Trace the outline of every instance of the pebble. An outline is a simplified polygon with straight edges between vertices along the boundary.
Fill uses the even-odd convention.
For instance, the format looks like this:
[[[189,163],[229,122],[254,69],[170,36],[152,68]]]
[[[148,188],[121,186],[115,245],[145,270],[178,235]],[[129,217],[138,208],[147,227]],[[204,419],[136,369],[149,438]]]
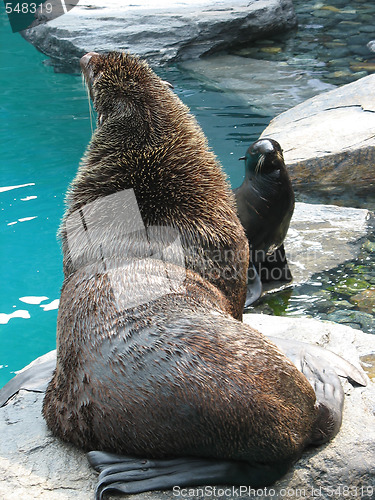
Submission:
[[[271,54],[276,54],[282,52],[282,48],[280,47],[263,47],[260,49],[262,53],[263,52]]]
[[[360,311],[363,311],[369,313],[375,313],[375,288],[370,288],[351,297],[350,301],[358,307]]]
[[[366,45],[351,45],[350,47],[350,51],[354,54],[365,57],[367,57],[371,55],[371,51],[368,49]]]
[[[274,45],[276,42],[274,40],[262,39],[260,40],[256,40],[255,44],[259,46],[267,46]]]
[[[370,253],[375,253],[375,241],[372,241],[368,240],[362,245],[362,249],[367,252]]]
[[[375,354],[368,354],[360,357],[361,364],[364,370],[371,379],[375,379]]]
[[[374,18],[372,14],[363,14],[362,16],[362,20],[366,22],[371,23],[373,24],[374,20]]]
[[[328,42],[324,43],[324,46],[330,49],[340,47],[346,47],[347,45],[347,44],[341,41],[331,41],[333,42]]]
[[[327,51],[327,55],[332,59],[336,59],[345,57],[350,55],[350,51],[348,47],[338,47],[331,50]]]
[[[327,10],[333,12],[340,12],[340,9],[336,7],[329,5],[327,6],[322,6],[321,9],[323,10]]]
[[[327,314],[327,318],[328,320],[347,325],[357,329],[364,329],[372,333],[375,333],[375,321],[374,317],[370,314],[364,312],[358,311],[337,310],[336,312]]]
[[[333,59],[327,62],[327,66],[330,67],[347,68],[348,66],[348,60],[345,58],[339,58],[337,59]]]
[[[350,45],[360,45],[364,46],[369,42],[369,38],[368,35],[358,34],[360,35],[355,35],[351,37],[350,38],[349,43],[350,41]]]
[[[361,71],[359,72],[355,72],[351,74],[352,81],[355,81],[366,76],[368,76],[369,73],[366,71]],[[354,206],[353,203],[352,206]]]
[[[355,305],[346,300],[339,300],[335,301],[332,301],[332,304],[339,308],[351,309],[355,307]]]
[[[325,74],[325,78],[332,79],[341,79],[352,76],[352,73],[349,71],[339,71],[339,70],[332,73],[329,73]]]
[[[350,68],[354,71],[360,71],[362,70],[370,72],[375,72],[375,62],[373,63],[368,63],[365,62],[361,63],[354,63],[350,65]]]
[[[331,12],[327,11],[317,10],[313,12],[312,11],[312,15],[315,17],[320,18],[326,18],[331,16],[332,15]]]

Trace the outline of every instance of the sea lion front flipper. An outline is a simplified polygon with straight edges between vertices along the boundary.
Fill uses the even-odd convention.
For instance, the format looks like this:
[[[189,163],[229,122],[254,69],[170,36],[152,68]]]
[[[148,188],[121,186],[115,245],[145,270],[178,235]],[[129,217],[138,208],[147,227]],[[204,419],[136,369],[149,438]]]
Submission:
[[[258,273],[262,282],[270,282],[277,281],[288,282],[292,281],[292,276],[286,257],[285,249],[284,248],[284,244],[283,244],[270,254],[265,256],[264,260],[258,264]]]
[[[90,465],[100,472],[95,494],[95,500],[101,500],[104,494],[111,492],[133,494],[147,491],[171,489],[176,487],[227,484],[237,485],[266,486],[271,484],[284,475],[291,463],[274,464],[270,465],[264,464],[251,464],[244,462],[209,459],[189,458],[161,459],[160,460],[132,458],[99,451],[88,452],[88,458]]]
[[[262,290],[262,284],[259,276],[253,264],[250,261],[247,276],[247,290],[246,299],[244,307],[248,307],[256,301],[261,296]]]
[[[36,392],[45,392],[47,386],[51,379],[56,366],[56,349],[38,358],[24,368],[3,387],[0,391],[0,407],[4,406],[12,396],[19,392],[21,389]]]
[[[327,366],[325,362],[318,358],[306,352],[303,361],[302,372],[305,376],[312,386],[316,395],[316,407],[318,410],[318,414],[311,437],[311,444],[315,445],[319,445],[327,442],[337,434],[341,426],[344,400],[344,392],[339,377],[333,368]]]
[[[328,367],[332,367],[336,374],[343,378],[347,378],[350,383],[362,386],[367,386],[367,377],[363,370],[359,369],[343,358],[329,350],[316,345],[311,344],[288,339],[282,339],[270,336],[267,336],[270,340],[276,344],[279,348],[295,365],[300,371],[303,371],[303,363],[307,353],[320,361],[320,366],[325,369]]]

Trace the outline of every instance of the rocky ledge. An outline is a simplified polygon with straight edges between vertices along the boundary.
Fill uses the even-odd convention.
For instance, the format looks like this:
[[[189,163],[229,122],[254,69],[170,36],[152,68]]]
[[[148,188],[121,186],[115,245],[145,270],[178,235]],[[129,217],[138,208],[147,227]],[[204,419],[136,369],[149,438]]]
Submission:
[[[41,414],[42,393],[23,390],[11,398],[6,406],[0,408],[0,474],[3,479],[0,483],[0,497],[8,500],[23,498],[58,500],[87,500],[92,498],[97,475],[89,467],[84,453],[54,438],[48,430]],[[341,499],[346,497],[368,499],[373,498],[375,490],[375,473],[373,465],[375,461],[375,384],[369,380],[367,387],[354,387],[345,381],[344,388],[346,394],[342,427],[338,435],[327,445],[307,450],[285,477],[270,488],[258,490],[258,493],[238,495],[230,490],[222,489],[221,500],[256,498],[267,499],[284,498],[287,490],[289,498],[321,498]],[[360,358],[375,363],[375,338],[348,327],[310,319],[284,318],[252,314],[247,314],[243,320],[265,334],[317,344],[333,351],[351,361],[355,366],[360,366]],[[132,496],[132,500],[156,500],[177,498],[172,491],[140,494]],[[49,359],[55,355],[51,352]]]
[[[285,243],[285,249],[293,277],[293,284],[296,285],[305,282],[314,274],[331,269],[346,261],[354,259],[360,251],[362,239],[372,232],[374,228],[374,218],[371,212],[365,209],[358,209],[331,205],[296,203],[295,209]]]
[[[79,70],[79,58],[88,51],[106,52],[113,50],[128,50],[148,59],[153,65],[173,61],[190,59],[228,48],[230,46],[288,30],[296,26],[296,19],[292,0],[220,0],[210,1],[206,0],[178,1],[171,2],[161,1],[157,2],[142,0],[135,3],[118,0],[87,0],[81,2],[66,14],[24,31],[22,35],[39,50],[51,58],[52,63],[57,71],[74,72]]]
[[[280,143],[284,151],[284,157],[294,184],[298,186],[303,184],[310,189],[314,186],[369,186],[373,185],[374,179],[375,147],[375,75],[370,75],[357,81],[314,97],[277,116],[263,132],[262,137],[272,137]]]
[[[196,78],[201,79],[209,86],[234,94],[249,105],[256,113],[276,116],[262,134],[262,137],[270,137],[278,141],[282,146],[285,160],[294,185],[301,190],[305,189],[320,188],[328,189],[333,186],[337,189],[358,187],[370,189],[374,182],[373,166],[375,162],[375,74],[360,79],[352,83],[336,88],[313,77],[309,71],[292,68],[284,62],[265,61],[230,55],[219,55],[196,61],[189,61],[182,64],[183,68],[189,70]]]

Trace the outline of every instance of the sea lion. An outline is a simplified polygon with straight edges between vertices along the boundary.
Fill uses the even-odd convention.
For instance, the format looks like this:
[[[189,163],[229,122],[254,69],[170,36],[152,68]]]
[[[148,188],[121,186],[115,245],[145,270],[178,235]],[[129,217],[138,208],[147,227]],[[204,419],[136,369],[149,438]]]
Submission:
[[[282,476],[308,445],[326,442],[340,429],[343,393],[336,371],[321,369],[313,353],[291,349],[295,361],[300,362],[300,372],[273,342],[240,321],[246,293],[248,246],[228,183],[193,116],[166,84],[142,60],[125,53],[88,54],[80,61],[98,116],[98,125],[67,196],[67,208],[60,231],[63,247],[64,278],[57,323],[57,367],[45,394],[43,414],[51,431],[62,439],[90,452],[89,460],[101,474],[95,497],[100,498],[109,491],[130,493],[188,485],[206,484],[267,485]],[[348,363],[343,370],[356,380],[362,377]],[[289,345],[280,345],[288,353]]]
[[[273,281],[292,281],[292,276],[286,258],[283,242],[287,233],[294,208],[295,199],[292,184],[285,165],[281,148],[278,142],[272,139],[263,138],[250,145],[244,158],[245,162],[245,177],[241,186],[234,190],[238,214],[249,242],[250,250],[249,280],[247,305],[255,301],[260,295],[261,291],[257,277],[258,275],[262,283]]]

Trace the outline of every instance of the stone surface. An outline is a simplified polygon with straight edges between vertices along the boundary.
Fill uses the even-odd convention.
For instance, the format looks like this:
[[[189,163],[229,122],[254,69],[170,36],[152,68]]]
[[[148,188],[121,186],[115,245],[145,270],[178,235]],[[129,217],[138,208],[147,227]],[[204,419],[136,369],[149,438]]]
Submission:
[[[254,112],[268,116],[274,116],[285,111],[291,107],[299,104],[315,95],[334,88],[331,84],[324,83],[307,71],[292,66],[285,62],[268,61],[232,55],[220,55],[199,60],[189,61],[182,64],[182,68],[188,70],[197,78],[203,79],[207,85],[235,94],[247,103]]]
[[[43,394],[22,391],[0,410],[0,474],[3,479],[0,483],[0,498],[11,500],[26,498],[53,500],[86,500],[93,498],[96,475],[89,467],[84,453],[54,438],[47,429],[41,414]],[[340,499],[348,497],[344,492],[351,493],[350,498],[373,499],[375,488],[375,472],[373,466],[375,462],[375,383],[369,382],[366,388],[353,387],[346,381],[344,386],[346,395],[342,428],[334,440],[327,445],[307,450],[286,476],[270,488],[258,490],[258,493],[239,495],[229,490],[219,497],[223,499],[248,498],[265,499],[285,498],[285,488],[289,493],[288,498],[325,498]],[[248,314],[243,320],[268,335],[314,343],[332,350],[359,366],[359,356],[369,357],[375,350],[375,337],[347,327],[309,319],[272,317],[264,315]],[[140,494],[132,496],[132,500],[155,500],[176,498],[172,491]],[[303,496],[297,496],[297,490],[303,491]],[[194,498],[208,498],[197,494]]]
[[[375,141],[375,75],[370,75],[355,82],[316,96],[276,117],[264,131],[261,137],[272,137],[280,143],[284,152],[284,157],[294,184],[308,184],[310,188],[315,185],[361,185],[366,187],[374,183]]]
[[[162,0],[131,2],[116,0],[105,2],[101,0],[85,0],[63,16],[24,31],[23,36],[41,51],[50,57],[55,68],[60,71],[78,71],[79,67],[78,63],[80,56],[89,51],[105,52],[112,50],[128,50],[148,59],[153,64],[195,58],[205,54],[221,50],[238,43],[245,42],[270,34],[287,30],[297,25],[292,0],[217,0],[213,1],[201,0],[167,2]]]
[[[360,310],[369,313],[375,313],[375,288],[370,288],[360,292],[354,296],[351,297],[351,302],[357,305]]]
[[[354,258],[358,255],[360,248],[360,239],[370,232],[373,223],[369,210],[340,207],[329,205],[296,203],[295,209],[284,245],[295,284],[307,281],[309,277],[316,273],[330,269],[346,261]]]

